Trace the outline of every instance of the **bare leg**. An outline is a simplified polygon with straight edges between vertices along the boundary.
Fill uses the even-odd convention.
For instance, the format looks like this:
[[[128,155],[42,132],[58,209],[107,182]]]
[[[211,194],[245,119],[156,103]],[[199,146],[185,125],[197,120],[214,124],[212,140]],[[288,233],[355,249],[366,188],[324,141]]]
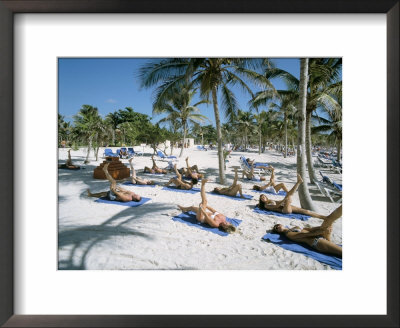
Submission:
[[[106,163],[103,167],[103,170],[106,176],[106,177],[109,181],[111,185],[110,188],[111,190],[115,189],[117,185],[115,180],[113,178],[109,173],[108,171],[108,167],[110,163]]]
[[[89,189],[87,189],[87,193],[89,197],[94,197],[98,198],[107,196],[107,192],[91,193]]]
[[[151,157],[152,159],[153,165],[152,169],[153,167],[153,169],[158,168],[155,161],[153,156]]]
[[[164,186],[168,186],[174,182],[175,180],[175,178],[171,178],[168,182],[164,184]]]
[[[129,161],[130,166],[132,173],[132,177],[135,178],[136,178],[136,172],[134,168],[133,167],[132,162],[133,158],[130,158]]]
[[[234,171],[235,171],[235,175],[234,180],[231,187],[233,187],[237,185],[238,175],[237,168],[235,168]]]
[[[202,202],[201,204],[205,210],[206,206],[207,208],[207,200],[206,196],[205,185],[208,180],[206,179],[202,179],[201,186],[201,194]]]
[[[192,211],[196,213],[197,213],[197,210],[198,212],[199,208],[194,206],[185,207],[178,205],[178,208],[183,212],[187,212]]]
[[[327,229],[331,227],[332,227],[333,223],[342,216],[342,205],[341,205],[329,215],[325,218],[323,223],[321,224],[321,228]]]
[[[275,184],[274,188],[276,192],[280,192],[278,191],[281,190],[281,189],[285,191],[287,194],[289,191],[285,185],[284,183],[281,183],[276,185]]]
[[[285,197],[289,197],[293,195],[297,190],[301,183],[303,183],[303,181],[300,175],[298,174],[297,173],[297,178],[298,178],[296,183],[292,188],[291,190],[287,192],[287,196]]]

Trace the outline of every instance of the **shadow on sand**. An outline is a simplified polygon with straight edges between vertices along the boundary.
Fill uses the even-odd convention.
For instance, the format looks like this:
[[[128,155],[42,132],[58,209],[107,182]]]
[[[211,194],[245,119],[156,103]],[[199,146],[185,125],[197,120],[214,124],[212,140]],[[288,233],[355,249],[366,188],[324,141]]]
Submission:
[[[175,206],[170,204],[153,203],[134,208],[127,208],[98,225],[75,226],[63,227],[63,231],[59,232],[58,239],[58,249],[67,246],[72,246],[67,260],[59,260],[58,265],[58,270],[82,270],[87,269],[86,264],[87,257],[93,247],[100,243],[117,236],[128,236],[136,238],[145,238],[151,240],[152,237],[139,231],[123,226],[133,221],[147,217],[151,217],[151,215],[158,212],[162,212],[166,210],[175,209]],[[114,223],[123,220],[117,224]]]

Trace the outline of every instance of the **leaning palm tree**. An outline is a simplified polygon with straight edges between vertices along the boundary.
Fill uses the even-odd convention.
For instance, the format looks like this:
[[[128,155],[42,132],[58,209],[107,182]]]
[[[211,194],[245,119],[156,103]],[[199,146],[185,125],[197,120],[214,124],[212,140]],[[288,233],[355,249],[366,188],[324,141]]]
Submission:
[[[315,211],[308,189],[305,177],[306,175],[306,158],[305,149],[306,145],[305,142],[306,128],[305,124],[307,103],[307,90],[308,68],[308,58],[300,58],[300,72],[299,95],[300,100],[299,107],[298,124],[297,165],[297,170],[298,174],[300,174],[304,181],[299,188],[299,196],[301,207],[310,210]]]
[[[74,123],[75,127],[80,133],[83,138],[88,144],[87,156],[84,162],[85,164],[89,163],[89,157],[92,146],[93,139],[100,128],[101,121],[101,117],[99,116],[98,109],[90,105],[83,105],[82,107],[76,115],[74,115]]]
[[[156,98],[153,109],[153,114],[167,114],[167,116],[159,121],[159,123],[168,122],[179,121],[182,127],[183,137],[183,142],[179,157],[182,157],[184,149],[184,145],[186,144],[186,138],[188,131],[188,124],[195,122],[203,122],[208,119],[204,115],[200,114],[200,110],[197,106],[201,104],[208,103],[208,101],[203,99],[192,105],[191,104],[193,98],[196,90],[191,89],[191,85],[187,85],[175,90],[175,92],[166,97],[165,95],[162,99]]]
[[[142,81],[142,86],[149,87],[162,82],[158,93],[162,95],[170,93],[177,87],[181,87],[189,81],[192,81],[195,87],[199,86],[201,98],[209,99],[211,94],[213,105],[216,124],[218,151],[219,177],[221,185],[226,183],[225,175],[222,143],[221,122],[219,104],[227,117],[229,117],[237,113],[238,107],[237,101],[230,87],[236,84],[240,85],[245,91],[252,95],[252,91],[240,76],[246,76],[255,80],[260,79],[259,75],[250,69],[267,60],[254,60],[235,58],[195,58],[189,59],[175,58],[164,60],[144,66],[140,69],[140,77]],[[222,102],[218,103],[218,96],[219,92]]]

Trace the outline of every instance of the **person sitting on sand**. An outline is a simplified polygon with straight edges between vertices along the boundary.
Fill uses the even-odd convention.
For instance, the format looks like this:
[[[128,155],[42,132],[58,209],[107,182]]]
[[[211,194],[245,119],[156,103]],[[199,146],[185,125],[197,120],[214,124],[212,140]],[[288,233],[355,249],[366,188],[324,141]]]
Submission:
[[[113,178],[108,171],[108,167],[110,163],[106,163],[103,167],[103,170],[106,176],[110,183],[110,190],[106,192],[92,193],[87,188],[88,197],[106,197],[112,201],[116,200],[122,202],[127,202],[134,201],[138,202],[141,200],[141,196],[131,191],[125,189],[119,186],[117,186],[116,182]]]
[[[172,183],[174,183],[177,188],[178,189],[182,189],[187,190],[192,189],[194,183],[192,178],[192,180],[190,183],[183,180],[181,175],[177,169],[175,164],[174,166],[175,172],[177,176],[173,178],[170,179],[165,185],[165,186],[169,186]],[[197,184],[197,179],[196,182]]]
[[[131,166],[132,175],[130,179],[130,182],[131,180],[132,184],[147,185],[154,185],[155,183],[155,182],[151,180],[143,179],[139,177],[136,176],[136,172],[134,168],[133,167],[132,162],[133,158],[130,158],[129,160],[130,168]]]
[[[238,176],[237,168],[234,169],[235,173],[235,177],[233,182],[231,186],[229,187],[222,188],[220,187],[215,187],[213,191],[215,193],[235,197],[239,191],[239,193],[241,198],[245,198],[242,193],[242,188],[241,184],[237,184]]]
[[[155,160],[154,161],[154,156],[150,157],[152,158],[153,165],[152,168],[150,168],[146,166],[145,167],[143,171],[144,173],[148,173],[155,174],[155,173],[160,174],[167,174],[167,170],[166,169],[162,169],[157,166]]]
[[[226,216],[222,214],[217,212],[216,210],[211,207],[207,205],[207,201],[205,189],[205,183],[209,180],[205,179],[202,179],[201,186],[201,195],[202,201],[197,208],[197,206],[184,207],[179,205],[178,204],[178,208],[183,212],[192,211],[196,213],[196,220],[202,223],[206,223],[212,227],[217,228],[223,231],[230,233],[235,232],[236,228],[231,224],[226,221]]]
[[[253,186],[253,190],[263,191],[264,190],[269,191],[273,193],[278,193],[282,188],[287,194],[288,190],[284,183],[282,183],[276,184],[275,177],[274,168],[271,166],[270,165],[267,169],[271,170],[271,175],[269,183],[263,186],[255,185]]]
[[[303,181],[300,175],[297,173],[297,182],[290,191],[288,191],[284,199],[279,201],[269,200],[265,194],[260,195],[258,207],[261,209],[264,209],[281,213],[288,214],[294,213],[306,215],[322,219],[324,219],[327,217],[317,213],[292,205],[292,197],[297,190],[299,186]]]
[[[68,158],[65,164],[62,164],[58,166],[58,168],[67,169],[75,170],[80,169],[80,166],[74,165],[72,164],[71,153],[70,155],[71,149],[69,149],[68,152]]]
[[[304,243],[319,251],[320,252],[325,253],[332,254],[341,258],[342,256],[342,247],[335,244],[331,241],[332,226],[335,221],[342,216],[342,205],[325,218],[321,226],[310,228],[302,228],[297,227],[289,229],[284,227],[282,224],[277,224],[273,227],[273,231],[278,233],[283,234],[289,239],[296,242],[300,243]]]

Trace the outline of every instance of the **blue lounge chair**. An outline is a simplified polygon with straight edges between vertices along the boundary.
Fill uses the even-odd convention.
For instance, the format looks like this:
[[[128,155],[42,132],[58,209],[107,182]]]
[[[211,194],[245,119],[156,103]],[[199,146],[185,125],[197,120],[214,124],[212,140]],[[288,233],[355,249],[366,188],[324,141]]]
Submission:
[[[159,151],[158,149],[157,154],[161,159],[162,160],[176,160],[176,161],[178,160],[176,156],[166,156],[160,149]]]
[[[107,148],[104,151],[104,152],[103,156],[106,157],[118,157],[118,154],[117,153],[113,153],[113,151],[111,149]]]
[[[340,203],[341,203],[342,199],[342,185],[338,184],[333,181],[328,177],[322,174],[321,170],[320,173],[321,177],[322,175],[322,181],[315,181],[316,185],[321,193],[325,196],[329,198],[331,202],[335,202],[332,196],[333,195],[334,195],[340,198],[336,201]]]

